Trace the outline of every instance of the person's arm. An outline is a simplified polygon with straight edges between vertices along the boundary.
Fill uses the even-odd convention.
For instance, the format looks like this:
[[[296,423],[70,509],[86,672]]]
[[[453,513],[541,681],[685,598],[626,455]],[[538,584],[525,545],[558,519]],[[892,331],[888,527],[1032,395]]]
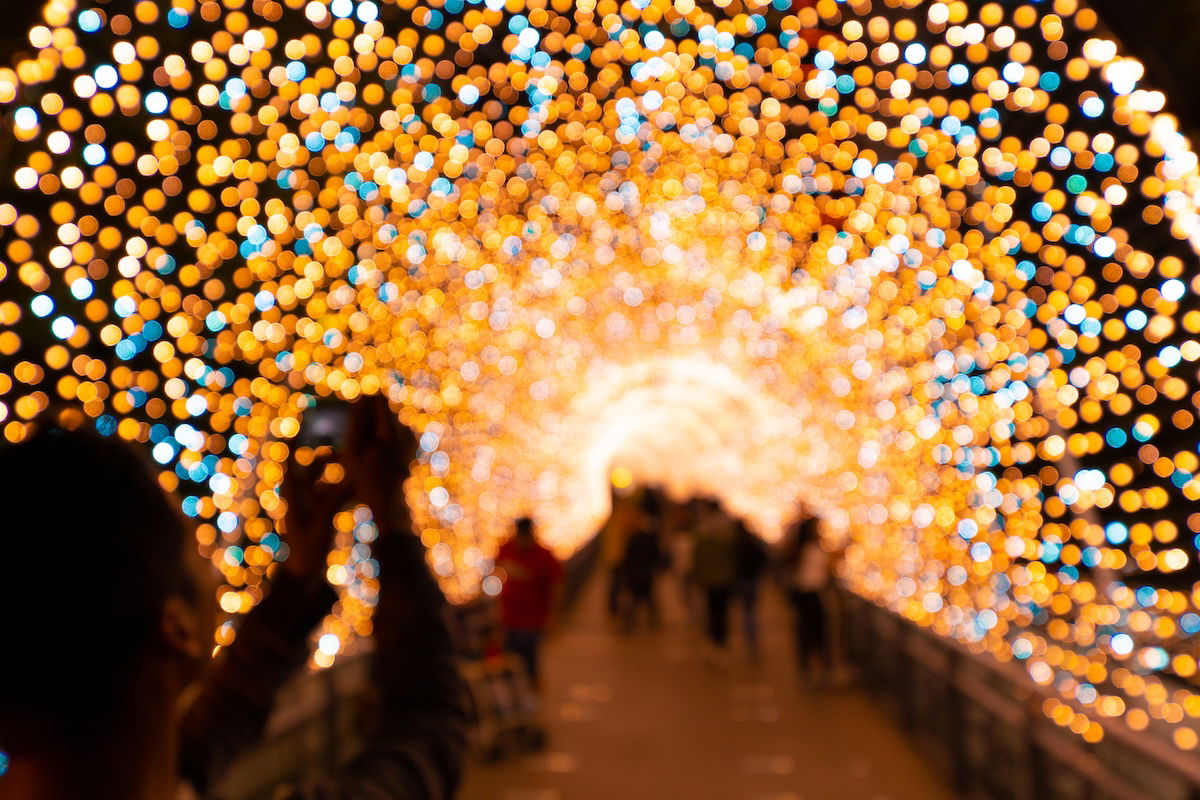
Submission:
[[[367,408],[376,417],[354,458],[347,461],[359,498],[373,509],[380,534],[372,552],[380,567],[380,594],[373,620],[375,648],[370,660],[377,718],[362,752],[335,775],[300,787],[284,796],[293,800],[450,800],[460,781],[466,743],[465,690],[461,682],[450,628],[447,622],[448,606],[426,563],[425,548],[413,530],[398,487],[408,464],[397,464],[396,455],[415,452],[415,443],[404,438],[385,402]]]
[[[233,761],[259,738],[273,705],[277,688],[304,663],[308,652],[307,637],[337,597],[325,581],[309,582],[285,573],[271,585],[268,596],[246,616],[232,645],[223,649],[194,694],[180,724],[180,774],[201,796],[216,782]]]
[[[392,800],[450,800],[460,781],[466,738],[464,696],[449,628],[444,618],[448,610],[443,596],[426,567],[423,545],[411,532],[382,532],[374,553],[380,565],[381,597],[374,616],[375,649],[372,656],[371,679],[376,691],[376,723],[361,754],[331,777],[301,786],[285,796],[292,800],[364,800],[377,797]]]
[[[321,476],[331,456],[316,460],[308,469],[298,468],[294,462],[288,465],[283,490],[288,505],[284,531],[291,555],[278,567],[265,599],[244,617],[233,644],[223,649],[190,696],[180,722],[179,774],[201,794],[214,784],[237,757],[260,737],[280,685],[304,663],[308,650],[308,636],[337,598],[323,577],[333,527],[332,516],[349,496],[348,486],[321,482]]]

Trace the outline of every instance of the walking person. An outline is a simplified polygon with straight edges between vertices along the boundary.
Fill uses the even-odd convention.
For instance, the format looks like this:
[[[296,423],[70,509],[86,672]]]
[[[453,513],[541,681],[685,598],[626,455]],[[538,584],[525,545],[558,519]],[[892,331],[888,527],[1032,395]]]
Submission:
[[[676,508],[673,521],[667,534],[668,538],[669,567],[684,614],[684,622],[690,628],[698,626],[701,615],[698,609],[697,590],[694,580],[694,567],[696,504],[695,501],[682,508]]]
[[[505,576],[499,598],[501,622],[506,631],[506,648],[522,660],[535,687],[540,689],[540,645],[558,608],[562,574],[561,564],[552,553],[535,539],[533,521],[526,517],[516,520],[514,536],[502,545],[495,560],[497,568],[504,571]]]
[[[788,556],[785,560],[785,578],[789,584],[789,597],[795,613],[795,633],[799,668],[803,682],[810,688],[818,688],[831,678],[831,663],[827,631],[828,627],[825,604],[823,596],[831,584],[832,572],[832,560],[829,552],[823,547],[820,535],[819,519],[806,515],[797,521],[793,530]]]
[[[602,564],[608,574],[607,610],[611,621],[618,622],[623,621],[628,605],[628,586],[624,573],[624,564],[628,541],[636,521],[637,507],[630,496],[619,491],[615,485],[611,488],[610,501],[611,513],[600,533],[600,556]]]
[[[715,500],[706,500],[703,505],[703,510],[697,527],[693,570],[695,582],[705,598],[707,614],[706,630],[709,647],[705,655],[713,665],[723,666],[728,664],[728,630],[729,602],[737,576],[733,525]]]
[[[760,581],[770,564],[770,557],[764,542],[750,531],[743,520],[738,519],[735,524],[735,545],[737,576],[735,593],[741,609],[743,635],[748,655],[754,661],[758,661],[760,655],[759,648],[757,609]]]
[[[657,574],[662,564],[663,554],[659,539],[662,522],[660,505],[658,495],[652,490],[647,489],[643,495],[640,505],[640,514],[635,524],[635,528],[628,540],[622,566],[623,576],[629,591],[629,602],[625,610],[624,629],[629,633],[635,627],[639,610],[645,607],[651,627],[657,627],[659,620],[658,609],[654,592]]]

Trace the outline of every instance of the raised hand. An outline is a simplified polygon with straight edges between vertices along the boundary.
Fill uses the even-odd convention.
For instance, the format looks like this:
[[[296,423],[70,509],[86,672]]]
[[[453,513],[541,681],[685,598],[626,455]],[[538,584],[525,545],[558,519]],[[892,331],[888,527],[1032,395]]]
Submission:
[[[280,567],[284,572],[306,582],[323,573],[333,534],[333,516],[352,496],[353,485],[344,476],[345,471],[337,455],[330,453],[315,457],[307,466],[297,463],[295,445],[293,445],[286,468],[281,488],[287,507],[284,519],[285,532],[290,554]]]
[[[411,431],[400,423],[384,397],[379,394],[363,398],[352,407],[343,462],[356,499],[370,507],[380,529],[384,531],[395,530],[400,521],[397,505],[403,503],[401,483],[408,475],[419,444]]]

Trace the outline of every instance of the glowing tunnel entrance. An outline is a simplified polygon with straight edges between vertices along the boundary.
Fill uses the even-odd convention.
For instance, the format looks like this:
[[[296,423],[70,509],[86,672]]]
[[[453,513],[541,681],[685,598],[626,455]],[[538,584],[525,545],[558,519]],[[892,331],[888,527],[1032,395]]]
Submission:
[[[232,614],[250,609],[285,548],[278,533],[280,467],[314,397],[386,392],[403,420],[421,432],[425,456],[408,489],[433,566],[455,597],[475,592],[514,514],[535,512],[547,539],[565,553],[585,540],[604,511],[603,474],[616,463],[680,491],[716,491],[771,536],[798,496],[817,504],[847,545],[843,581],[853,591],[995,659],[1018,660],[1056,698],[1045,711],[1091,741],[1111,719],[1141,731],[1154,721],[1183,749],[1193,749],[1200,611],[1195,414],[1200,338],[1196,154],[1135,60],[1125,55],[1077,0],[1025,5],[907,0],[628,0],[487,0],[132,3],[128,11],[50,0],[0,83],[6,127],[0,313],[0,421],[13,442],[53,399],[77,403],[103,433],[144,443],[197,526],[199,544],[227,576],[221,605]],[[325,629],[351,648],[375,597],[365,518],[346,513],[329,577],[343,588],[342,612]]]
[[[659,486],[678,499],[697,495],[719,497],[729,509],[744,515],[768,538],[776,538],[780,525],[790,517],[800,494],[823,486],[830,452],[817,426],[803,421],[784,403],[746,382],[727,366],[699,360],[646,361],[630,368],[612,366],[593,379],[593,386],[574,401],[561,450],[570,473],[549,497],[540,498],[546,511],[548,537],[553,540],[558,530],[554,522],[575,508],[583,519],[562,525],[562,537],[578,542],[579,532],[589,530],[587,516],[600,522],[609,510],[610,477],[614,469],[625,469],[634,483]]]

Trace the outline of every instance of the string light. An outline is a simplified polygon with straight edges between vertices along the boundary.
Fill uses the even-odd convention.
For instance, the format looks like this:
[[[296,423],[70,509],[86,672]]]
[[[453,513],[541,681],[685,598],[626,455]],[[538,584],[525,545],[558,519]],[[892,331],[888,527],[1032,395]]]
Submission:
[[[13,67],[0,69],[0,102],[11,128],[0,283],[0,427],[13,442],[54,398],[78,402],[103,433],[145,443],[228,583],[220,602],[229,613],[252,608],[272,564],[287,556],[277,486],[300,415],[316,396],[385,393],[422,437],[422,463],[407,488],[433,566],[454,596],[469,596],[489,573],[496,541],[514,515],[533,509],[546,539],[563,555],[587,539],[606,510],[606,476],[661,481],[677,492],[717,492],[772,539],[799,498],[821,509],[846,549],[844,579],[853,590],[978,651],[1021,662],[1050,695],[1044,713],[1093,742],[1112,718],[1139,730],[1159,721],[1181,749],[1195,748],[1197,590],[1196,361],[1200,356],[1195,248],[1200,247],[1197,156],[1143,71],[1075,0],[1029,5],[901,0],[673,0],[397,0],[137,1],[130,12],[50,0]],[[326,621],[313,662],[325,666],[369,629],[375,582],[369,513],[341,513],[328,578],[345,589],[340,614]]]

